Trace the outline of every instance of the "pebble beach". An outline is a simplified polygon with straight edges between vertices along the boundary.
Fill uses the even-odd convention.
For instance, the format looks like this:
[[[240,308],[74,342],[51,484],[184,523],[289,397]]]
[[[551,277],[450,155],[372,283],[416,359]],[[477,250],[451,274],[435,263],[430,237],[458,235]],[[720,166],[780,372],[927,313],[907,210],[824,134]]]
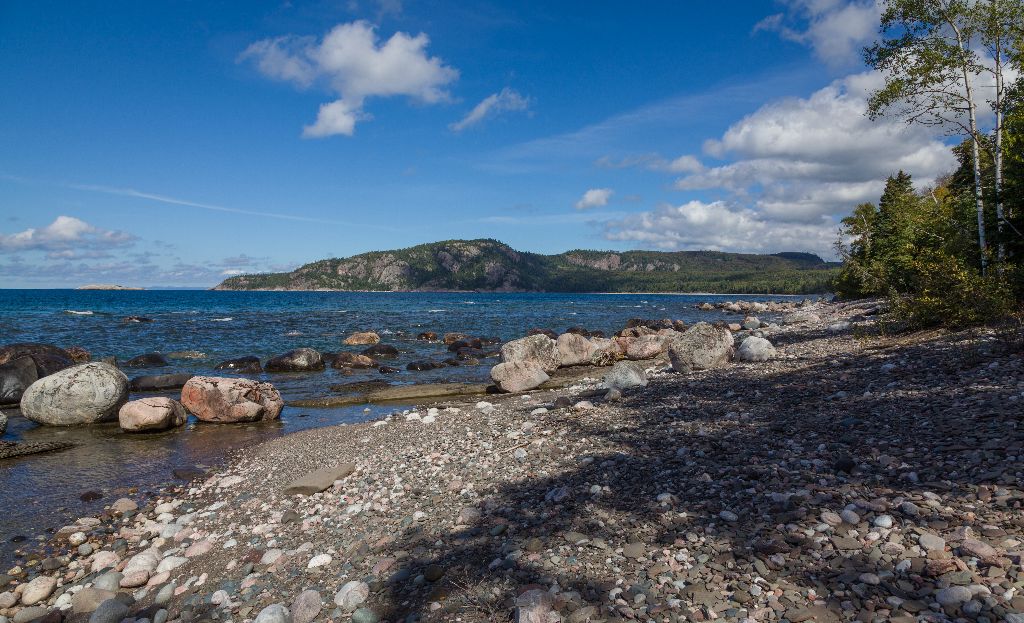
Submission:
[[[127,496],[58,530],[46,544],[23,549],[0,576],[0,623],[68,620],[95,623],[193,621],[292,623],[319,621],[793,621],[1023,621],[1024,491],[1024,340],[1018,328],[978,329],[959,333],[890,331],[876,314],[878,302],[809,305],[800,320],[765,329],[774,357],[679,373],[664,356],[639,363],[641,381],[609,389],[608,368],[577,368],[561,386],[403,407],[376,421],[297,432],[234,453],[225,465],[190,483],[144,497]]]

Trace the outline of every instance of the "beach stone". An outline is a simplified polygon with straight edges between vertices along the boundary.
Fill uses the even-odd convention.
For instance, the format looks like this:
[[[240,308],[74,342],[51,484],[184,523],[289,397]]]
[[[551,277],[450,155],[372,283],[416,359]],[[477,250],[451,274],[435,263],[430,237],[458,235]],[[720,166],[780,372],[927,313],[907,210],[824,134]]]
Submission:
[[[93,586],[102,590],[116,592],[120,587],[120,583],[123,578],[123,574],[116,571],[110,571],[97,577],[93,582]]]
[[[247,379],[197,376],[190,379],[182,389],[181,403],[201,421],[221,423],[246,422],[278,419],[284,406],[284,402],[275,388],[270,384]]]
[[[26,390],[21,400],[21,411],[26,418],[40,424],[55,426],[70,426],[116,420],[119,409],[128,399],[128,378],[114,366],[99,361],[72,366],[36,381]]]
[[[646,386],[648,382],[646,374],[642,366],[636,363],[625,361],[621,361],[614,364],[610,371],[604,376],[604,383],[607,388],[620,390]]]
[[[319,592],[310,588],[301,592],[296,598],[292,604],[290,609],[293,623],[310,623],[318,616],[322,609],[323,605],[322,598]]]
[[[138,510],[138,504],[130,498],[120,498],[111,504],[110,509],[113,512],[124,514],[124,513],[133,512]]]
[[[100,551],[94,554],[91,566],[91,571],[94,573],[105,568],[110,568],[115,566],[120,562],[120,558],[116,553],[109,551]]]
[[[302,476],[285,487],[283,491],[284,495],[311,495],[325,490],[333,485],[335,481],[343,479],[353,473],[356,467],[354,463],[344,463],[337,466],[320,469]]]
[[[559,366],[559,360],[556,341],[544,334],[536,334],[505,343],[501,348],[501,359],[503,363],[528,363],[540,367],[543,372],[550,372],[556,370]]]
[[[658,335],[644,335],[630,341],[625,352],[627,359],[634,360],[642,360],[653,359],[664,353],[669,339],[664,336]]]
[[[163,605],[169,603],[174,594],[176,587],[176,582],[171,582],[161,587],[157,592],[154,598],[154,604]]]
[[[591,363],[596,350],[595,345],[586,337],[573,333],[566,333],[559,336],[556,341],[556,355],[560,367],[566,367],[587,364]]]
[[[168,556],[159,563],[156,569],[158,573],[171,571],[187,563],[188,559],[181,556]]]
[[[116,592],[92,586],[93,587],[85,587],[73,595],[71,602],[72,608],[72,612],[76,614],[86,614],[95,611],[101,603],[116,596]]]
[[[549,380],[549,376],[541,365],[533,361],[514,361],[501,363],[493,367],[490,374],[493,381],[502,391],[515,393],[536,388]]]
[[[46,575],[42,575],[35,578],[26,584],[21,594],[21,602],[23,605],[30,606],[45,600],[52,594],[56,587],[57,581],[56,577]]]
[[[344,584],[335,596],[334,600],[335,604],[347,611],[354,610],[368,599],[370,590],[368,584],[354,580]]]
[[[125,367],[137,368],[160,367],[164,367],[168,365],[166,358],[162,354],[154,352],[136,356],[124,362]]]
[[[554,599],[550,592],[542,589],[532,589],[525,592],[516,597],[515,602],[516,607],[515,614],[515,623],[552,623],[561,620],[553,608]]]
[[[782,324],[789,325],[821,322],[821,317],[811,311],[803,310],[799,310],[784,315],[782,319]]]
[[[951,586],[936,591],[935,595],[935,599],[941,606],[959,605],[971,601],[973,595],[970,589],[965,586]]]
[[[255,623],[292,623],[292,618],[287,608],[280,604],[271,604],[260,611],[255,620]]]
[[[673,369],[677,372],[686,373],[696,370],[703,370],[721,367],[727,364],[733,353],[733,340],[731,332],[723,327],[717,327],[705,322],[699,322],[671,341],[668,351]]]
[[[313,348],[298,348],[272,358],[267,361],[264,367],[267,372],[292,372],[319,371],[325,368],[321,354]]]
[[[152,397],[127,402],[120,409],[118,419],[120,428],[127,432],[145,432],[166,430],[184,425],[187,420],[187,414],[182,404],[176,400],[164,397]]]
[[[743,340],[736,352],[737,358],[742,361],[753,362],[761,362],[770,360],[776,356],[776,350],[769,340],[755,336],[750,336]]]
[[[12,623],[27,623],[46,616],[48,612],[47,607],[37,606],[27,607],[20,610],[11,619]]]
[[[310,559],[307,565],[307,569],[314,569],[330,565],[333,560],[331,556],[327,554],[319,554]]]
[[[359,608],[353,612],[351,621],[354,623],[378,623],[380,619],[376,612],[368,608]]]
[[[224,361],[215,366],[214,370],[228,370],[234,372],[246,374],[253,373],[259,373],[263,371],[259,358],[255,356],[246,356]]]
[[[104,600],[93,612],[88,621],[90,623],[120,623],[128,614],[128,606],[115,598]]]
[[[371,345],[378,344],[381,340],[380,336],[375,332],[369,331],[367,332],[358,332],[349,336],[343,340],[343,344],[348,345]]]
[[[18,603],[19,599],[19,595],[11,591],[0,592],[0,611],[11,607]]]
[[[132,378],[129,384],[130,391],[135,392],[174,390],[181,389],[184,385],[193,375],[186,373],[178,374],[145,375]]]

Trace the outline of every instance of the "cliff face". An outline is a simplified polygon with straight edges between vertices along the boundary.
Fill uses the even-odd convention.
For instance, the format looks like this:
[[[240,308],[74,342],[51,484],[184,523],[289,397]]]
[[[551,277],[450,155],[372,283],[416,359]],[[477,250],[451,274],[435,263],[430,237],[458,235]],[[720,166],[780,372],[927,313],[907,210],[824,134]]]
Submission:
[[[343,290],[426,291],[464,290],[493,291],[641,292],[662,291],[750,291],[752,282],[762,283],[756,291],[791,291],[795,293],[824,291],[834,266],[811,254],[791,253],[772,255],[735,254],[715,252],[669,252],[633,251],[620,253],[578,250],[551,256],[520,252],[496,240],[454,240],[414,246],[406,249],[366,253],[347,258],[326,259],[305,265],[291,272],[230,277],[213,289],[220,290]]]

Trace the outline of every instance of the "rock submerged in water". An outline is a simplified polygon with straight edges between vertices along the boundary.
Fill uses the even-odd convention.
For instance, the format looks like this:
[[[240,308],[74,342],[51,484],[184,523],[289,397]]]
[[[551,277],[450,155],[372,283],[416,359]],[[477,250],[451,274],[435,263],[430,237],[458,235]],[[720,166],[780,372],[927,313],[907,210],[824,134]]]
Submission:
[[[213,368],[216,370],[225,370],[234,372],[247,374],[252,373],[259,373],[263,371],[259,358],[254,356],[246,356],[238,358],[224,361]]]
[[[197,376],[189,380],[182,389],[181,403],[201,421],[221,423],[248,422],[277,419],[282,411],[284,403],[276,389],[270,384],[247,379]]]
[[[530,361],[515,361],[501,363],[491,369],[491,378],[502,391],[509,392],[520,392],[536,388],[548,380],[549,376],[540,364]]]
[[[681,373],[686,373],[696,370],[705,370],[725,366],[733,355],[734,345],[732,334],[727,328],[714,326],[705,322],[700,322],[691,327],[670,342],[668,349],[671,363],[674,370]]]
[[[116,420],[120,407],[128,401],[128,378],[114,366],[100,362],[92,362],[67,368],[33,383],[25,392],[21,401],[22,414],[28,419],[41,424],[55,426],[70,426]]]
[[[169,364],[162,354],[154,352],[140,355],[132,358],[125,362],[125,366],[135,368],[164,367]]]
[[[270,359],[266,362],[265,366],[266,372],[293,372],[320,371],[325,368],[321,354],[313,348],[299,348]]]
[[[393,346],[385,344],[377,344],[361,351],[361,354],[367,357],[374,358],[385,358],[390,359],[397,358],[400,352]]]
[[[152,375],[144,375],[130,379],[130,390],[133,392],[156,391],[174,390],[181,389],[185,384],[194,375],[186,373],[180,374]]]
[[[348,345],[371,345],[379,343],[381,340],[380,336],[375,332],[369,331],[367,332],[358,332],[351,335],[343,340],[343,344]]]
[[[366,369],[376,367],[377,363],[372,358],[365,355],[346,352],[341,352],[336,355],[332,364],[332,368],[339,369],[347,368]]]
[[[127,432],[150,432],[161,431],[181,426],[187,421],[187,414],[182,404],[176,400],[164,397],[153,397],[128,402],[121,407],[118,417],[120,428]]]

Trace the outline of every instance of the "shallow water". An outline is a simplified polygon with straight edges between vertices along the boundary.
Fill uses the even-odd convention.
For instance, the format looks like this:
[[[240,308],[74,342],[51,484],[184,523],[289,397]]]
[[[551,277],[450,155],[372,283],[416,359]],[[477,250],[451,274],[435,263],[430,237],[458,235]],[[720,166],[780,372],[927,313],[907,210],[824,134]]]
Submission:
[[[114,356],[123,361],[145,352],[199,350],[208,356],[199,360],[170,360],[169,367],[125,370],[128,376],[177,372],[224,375],[212,367],[226,359],[252,354],[264,359],[297,347],[312,347],[321,351],[360,350],[340,343],[354,331],[373,330],[402,353],[397,360],[383,362],[404,371],[386,376],[370,369],[347,376],[336,370],[303,374],[259,374],[275,385],[286,401],[331,395],[330,385],[381,378],[393,383],[486,380],[494,359],[481,364],[420,372],[405,372],[405,364],[418,359],[442,360],[450,356],[444,345],[416,341],[415,336],[422,331],[451,332],[513,340],[535,326],[560,332],[573,325],[612,334],[632,318],[675,318],[691,323],[704,319],[732,319],[738,316],[695,310],[696,302],[736,299],[730,296],[479,293],[394,293],[0,290],[0,343],[35,341],[86,348],[95,359]],[[30,537],[102,508],[131,487],[154,488],[173,481],[173,469],[212,466],[226,459],[232,450],[297,430],[372,419],[395,408],[358,406],[335,409],[285,409],[280,421],[247,425],[190,424],[169,434],[123,435],[115,424],[69,429],[42,428],[14,414],[2,439],[28,441],[66,440],[79,444],[71,450],[0,461],[0,509],[5,509],[0,526],[0,561],[8,561],[21,536]],[[79,498],[83,492],[98,491],[104,497],[88,504]],[[147,323],[125,323],[123,318],[135,315],[154,319]],[[781,300],[794,297],[742,297],[747,300]]]

